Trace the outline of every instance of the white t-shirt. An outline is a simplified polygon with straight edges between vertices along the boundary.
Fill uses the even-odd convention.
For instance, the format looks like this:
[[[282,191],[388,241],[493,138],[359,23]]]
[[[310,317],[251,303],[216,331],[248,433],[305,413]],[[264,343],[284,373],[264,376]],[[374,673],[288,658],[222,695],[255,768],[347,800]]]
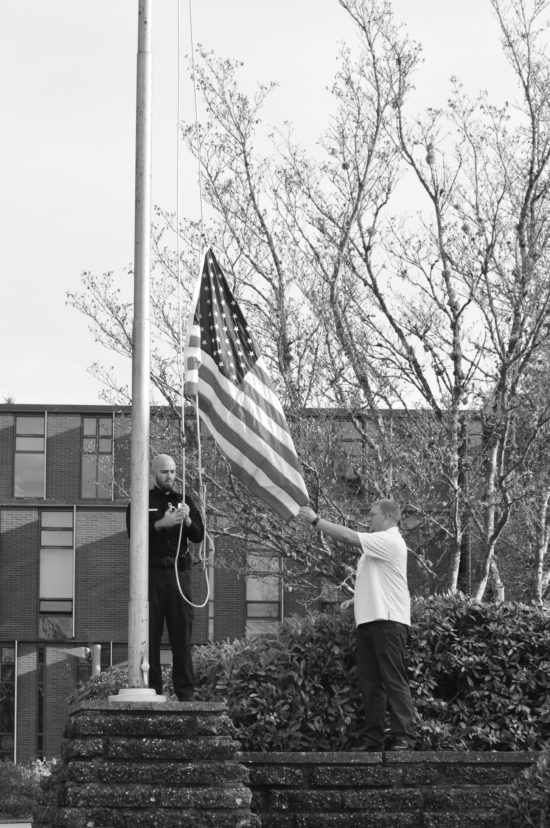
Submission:
[[[363,551],[357,566],[354,600],[354,609],[356,625],[378,620],[390,620],[400,622],[410,626],[410,597],[407,584],[407,546],[396,526],[383,531],[368,533],[358,533]]]

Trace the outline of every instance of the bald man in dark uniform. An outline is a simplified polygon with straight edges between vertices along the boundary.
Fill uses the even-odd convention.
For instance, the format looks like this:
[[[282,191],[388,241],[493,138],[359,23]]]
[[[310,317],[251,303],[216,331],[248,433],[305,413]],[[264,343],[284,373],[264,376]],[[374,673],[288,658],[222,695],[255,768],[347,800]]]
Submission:
[[[204,538],[204,528],[201,515],[190,497],[174,491],[176,468],[173,458],[161,453],[152,460],[152,471],[154,485],[149,494],[149,658],[150,665],[149,686],[162,695],[162,678],[160,658],[160,647],[165,619],[173,657],[172,677],[175,694],[180,701],[190,701],[193,696],[193,674],[191,652],[193,609],[191,605],[190,571],[192,562],[188,549],[188,540],[199,544]],[[130,504],[127,510],[127,530],[130,535]],[[178,580],[182,591],[187,600],[183,598],[178,587]],[[177,557],[177,574],[174,566]]]

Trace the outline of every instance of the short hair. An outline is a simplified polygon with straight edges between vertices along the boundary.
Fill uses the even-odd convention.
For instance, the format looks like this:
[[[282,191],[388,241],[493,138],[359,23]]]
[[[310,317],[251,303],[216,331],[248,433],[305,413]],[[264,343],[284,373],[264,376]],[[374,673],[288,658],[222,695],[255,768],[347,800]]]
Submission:
[[[395,500],[388,499],[377,500],[374,505],[378,506],[386,518],[391,518],[397,524],[401,517],[401,510],[399,505]]]
[[[164,454],[157,454],[152,460],[151,465],[151,469],[154,475],[157,470],[166,464],[175,464],[174,459],[170,455]]]

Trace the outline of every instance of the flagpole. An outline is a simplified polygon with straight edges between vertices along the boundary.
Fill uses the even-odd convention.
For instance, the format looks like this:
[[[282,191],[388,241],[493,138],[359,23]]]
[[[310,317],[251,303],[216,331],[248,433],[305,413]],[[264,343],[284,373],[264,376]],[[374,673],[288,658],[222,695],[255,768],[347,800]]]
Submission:
[[[136,111],[135,223],[134,256],[134,306],[132,372],[132,420],[130,480],[132,506],[130,518],[130,575],[128,633],[128,688],[121,690],[117,697],[110,696],[111,701],[166,701],[164,697],[147,688],[149,643],[148,628],[148,543],[150,372],[150,287],[151,237],[152,71],[151,34],[152,24],[152,0],[139,0]]]

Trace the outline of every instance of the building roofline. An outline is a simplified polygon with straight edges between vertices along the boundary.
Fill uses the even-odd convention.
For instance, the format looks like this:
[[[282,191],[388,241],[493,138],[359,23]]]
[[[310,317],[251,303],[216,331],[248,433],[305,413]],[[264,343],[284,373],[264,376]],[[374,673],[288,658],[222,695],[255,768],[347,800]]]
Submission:
[[[24,413],[39,412],[88,414],[107,414],[112,413],[131,414],[131,405],[113,405],[101,404],[93,405],[89,404],[81,405],[76,404],[2,403],[0,407],[0,413]],[[316,416],[323,415],[329,417],[350,417],[352,413],[349,409],[328,407],[307,407],[300,412],[300,416]],[[377,411],[382,414],[391,414],[398,417],[411,416],[416,417],[433,413],[432,409],[424,407],[414,408],[381,408]],[[156,413],[173,412],[172,408],[167,405],[151,405],[151,411]],[[356,411],[355,414],[359,419],[366,418],[370,416],[368,411]],[[285,411],[289,420],[297,416],[291,411]],[[476,417],[477,412],[464,410],[464,412]],[[192,403],[189,402],[186,407],[192,408]]]
[[[19,412],[43,412],[76,413],[105,413],[118,412],[131,413],[131,406],[127,405],[87,404],[83,405],[73,404],[45,404],[33,403],[31,404],[5,403],[0,405],[0,412],[14,413]]]

